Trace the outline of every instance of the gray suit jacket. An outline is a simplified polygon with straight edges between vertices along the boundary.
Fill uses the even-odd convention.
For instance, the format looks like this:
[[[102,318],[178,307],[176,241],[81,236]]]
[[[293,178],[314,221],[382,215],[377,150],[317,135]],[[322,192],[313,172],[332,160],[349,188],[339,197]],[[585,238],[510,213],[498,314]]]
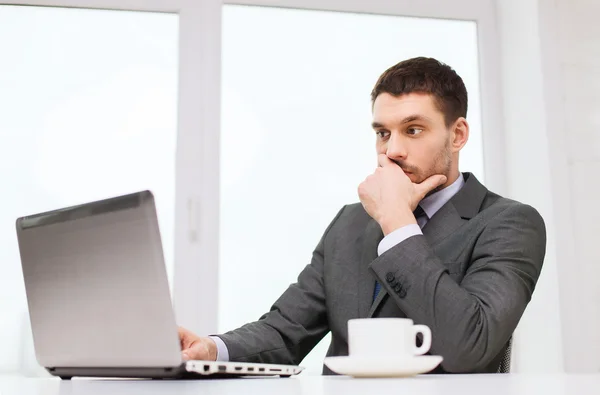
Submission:
[[[543,219],[534,208],[499,196],[487,190],[472,174],[465,173],[465,186],[432,217],[423,229],[423,235],[410,237],[378,257],[377,246],[383,235],[379,226],[359,204],[345,205],[330,224],[313,253],[312,261],[300,274],[296,283],[291,285],[260,320],[219,336],[228,347],[230,360],[290,364],[299,364],[311,349],[331,330],[333,336],[327,356],[348,355],[347,326],[348,319],[370,317],[408,317],[432,328],[431,354],[444,356],[443,363],[433,372],[496,372],[509,340],[530,300],[541,270],[545,253],[546,235]],[[383,288],[373,303],[372,299],[376,278]],[[332,374],[325,366],[324,374]]]

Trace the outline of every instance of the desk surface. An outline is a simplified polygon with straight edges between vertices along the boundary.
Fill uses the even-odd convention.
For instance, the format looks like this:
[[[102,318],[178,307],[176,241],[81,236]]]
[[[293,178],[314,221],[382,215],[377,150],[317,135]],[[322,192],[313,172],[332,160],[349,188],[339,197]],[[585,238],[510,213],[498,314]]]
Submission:
[[[412,394],[427,395],[432,394],[455,395],[500,395],[563,394],[567,395],[600,394],[600,375],[520,375],[516,374],[498,375],[467,375],[421,376],[405,379],[356,379],[345,377],[301,376],[286,379],[274,378],[251,378],[196,380],[190,381],[113,380],[105,380],[79,379],[71,381],[61,381],[57,379],[35,379],[12,377],[0,377],[0,395],[79,395],[125,395],[150,394],[207,395],[250,394],[273,395],[277,394],[310,395],[330,394],[334,395],[373,394]]]

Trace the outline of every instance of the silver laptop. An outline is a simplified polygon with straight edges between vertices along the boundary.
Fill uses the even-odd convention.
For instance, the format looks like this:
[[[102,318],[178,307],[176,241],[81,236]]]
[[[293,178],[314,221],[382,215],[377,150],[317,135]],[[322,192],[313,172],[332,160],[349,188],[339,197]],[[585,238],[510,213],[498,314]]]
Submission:
[[[172,307],[154,199],[150,190],[18,218],[16,224],[18,240],[37,362],[53,375],[69,380],[72,376],[154,378],[194,378],[230,375],[278,375],[286,377],[300,373],[302,368],[297,366],[249,363],[203,361],[182,361],[175,317]]]

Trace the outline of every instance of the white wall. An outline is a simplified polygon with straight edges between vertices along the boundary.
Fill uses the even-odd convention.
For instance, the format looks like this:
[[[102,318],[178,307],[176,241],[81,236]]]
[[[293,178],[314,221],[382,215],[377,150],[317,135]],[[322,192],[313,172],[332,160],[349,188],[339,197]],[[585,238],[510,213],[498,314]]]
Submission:
[[[548,233],[548,246],[544,270],[534,297],[517,331],[513,370],[521,372],[562,371],[583,373],[600,371],[600,293],[597,280],[600,273],[600,252],[596,247],[596,239],[600,232],[600,213],[593,208],[598,202],[600,163],[600,134],[596,129],[600,123],[597,109],[600,105],[600,46],[598,42],[600,27],[596,21],[600,8],[600,3],[593,0],[499,0],[497,4],[502,47],[505,127],[509,196],[534,205],[545,217]]]
[[[550,143],[549,152],[553,184],[552,192],[555,210],[558,269],[560,284],[558,290],[560,294],[565,370],[569,372],[600,372],[600,294],[598,280],[600,273],[600,252],[597,248],[597,238],[600,233],[600,212],[594,208],[598,203],[600,163],[600,134],[597,129],[600,124],[599,108],[600,104],[600,43],[600,25],[596,22],[600,9],[600,3],[594,0],[560,0],[546,1],[540,0],[540,26],[546,106],[547,129]]]
[[[536,207],[545,219],[548,237],[545,264],[536,291],[515,333],[512,371],[523,372],[554,372],[562,370],[560,318],[558,307],[558,282],[556,245],[555,241],[556,225],[554,219],[552,192],[552,176],[549,166],[548,141],[544,94],[544,83],[541,72],[542,65],[538,21],[538,6],[536,0],[505,0],[497,2],[501,45],[504,118],[506,145],[507,196]]]

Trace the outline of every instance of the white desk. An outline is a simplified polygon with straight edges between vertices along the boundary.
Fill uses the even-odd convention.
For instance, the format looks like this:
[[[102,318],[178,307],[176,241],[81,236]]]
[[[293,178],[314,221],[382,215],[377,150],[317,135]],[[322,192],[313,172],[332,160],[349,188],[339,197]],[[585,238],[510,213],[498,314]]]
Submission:
[[[197,395],[259,394],[264,395],[318,395],[322,394],[341,395],[399,394],[408,395],[428,395],[432,394],[449,395],[529,395],[533,394],[556,395],[562,394],[571,395],[600,394],[600,375],[463,375],[421,376],[408,379],[354,379],[347,377],[301,376],[287,379],[273,378],[262,378],[183,381],[117,380],[99,380],[75,379],[69,382],[56,379],[34,379],[10,377],[0,377],[0,395],[7,395],[139,395],[158,394]]]

